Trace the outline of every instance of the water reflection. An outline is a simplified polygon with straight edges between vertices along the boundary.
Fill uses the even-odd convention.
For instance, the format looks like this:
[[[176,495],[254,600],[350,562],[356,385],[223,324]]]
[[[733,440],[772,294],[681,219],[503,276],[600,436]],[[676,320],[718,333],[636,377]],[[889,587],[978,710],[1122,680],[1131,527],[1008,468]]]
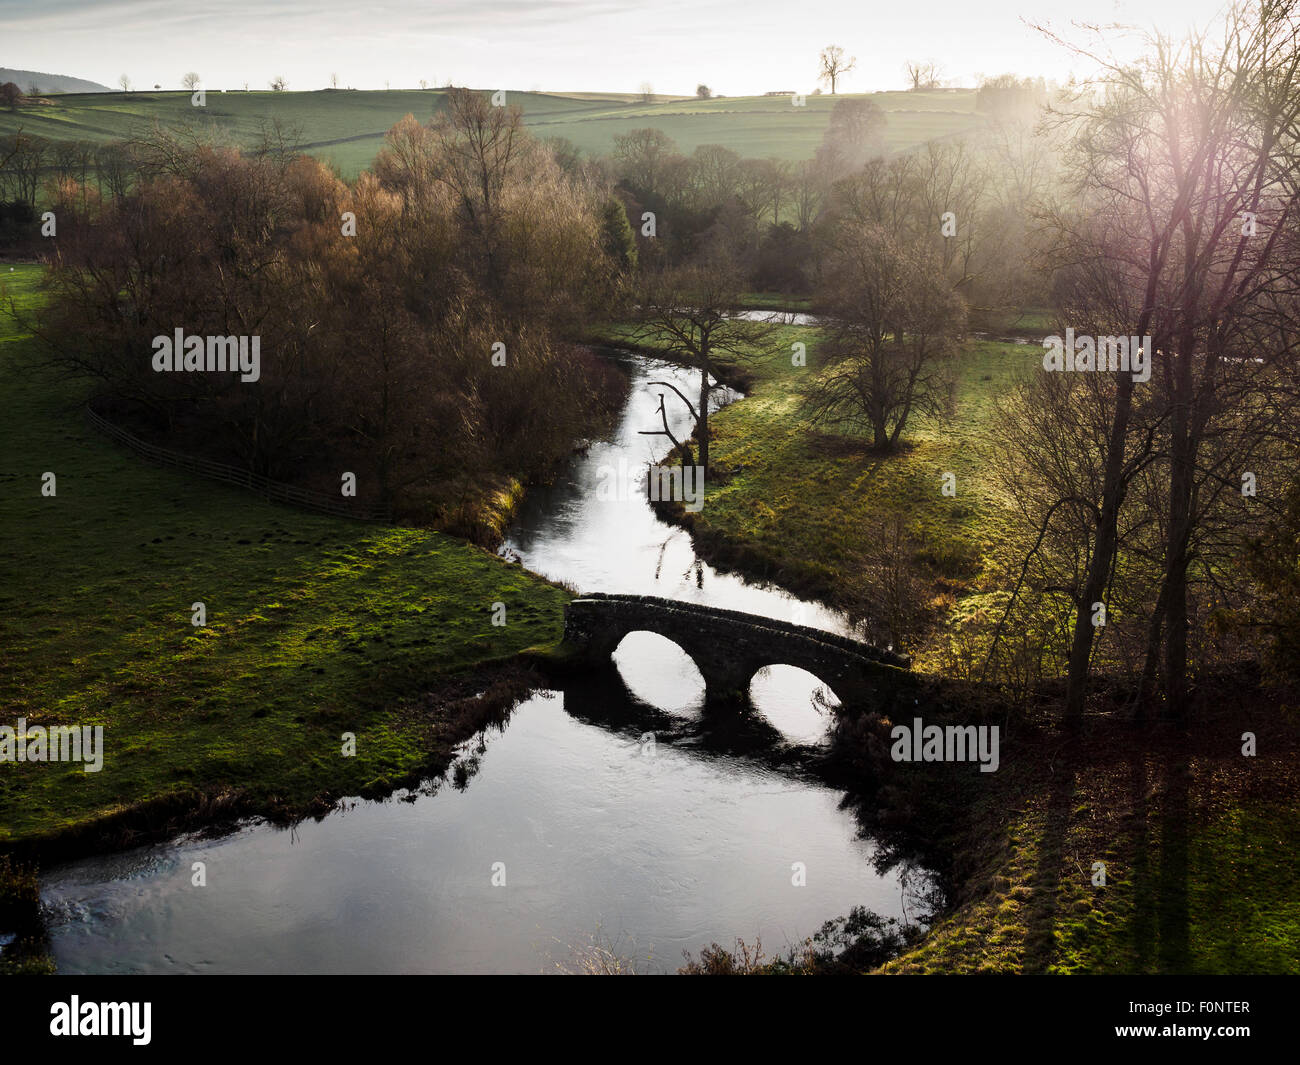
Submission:
[[[821,324],[821,319],[816,315],[810,313],[773,310],[760,310],[756,309],[741,311],[734,315],[735,318],[751,321],[758,321],[786,325],[815,326]]]
[[[626,354],[615,360],[631,378],[629,399],[610,439],[593,442],[584,455],[575,457],[550,486],[531,491],[501,550],[534,571],[569,583],[583,592],[617,592],[655,595],[714,605],[848,634],[853,630],[845,616],[818,604],[803,601],[781,589],[749,582],[734,573],[721,573],[696,556],[688,531],[663,524],[654,514],[641,491],[628,494],[627,498],[600,498],[596,490],[615,470],[640,471],[663,455],[663,438],[642,436],[640,430],[657,427],[660,389],[650,382],[668,379],[688,394],[696,384],[694,372]],[[679,440],[690,435],[690,416],[669,392],[670,425]],[[715,396],[714,406],[730,402],[735,392]]]
[[[599,933],[635,949],[639,971],[675,970],[683,952],[742,936],[777,950],[859,903],[892,915],[903,912],[898,878],[873,871],[870,850],[836,793],[816,782],[798,759],[780,755],[785,741],[756,714],[706,714],[688,703],[661,710],[629,695],[616,666],[562,692],[541,693],[521,705],[508,722],[465,747],[458,787],[432,783],[406,801],[363,802],[291,832],[251,825],[221,840],[192,840],[69,865],[46,879],[44,892],[55,959],[63,972],[545,972],[568,968],[578,947]],[[806,863],[807,887],[791,885],[793,862]],[[207,886],[192,885],[193,863],[205,863]]]

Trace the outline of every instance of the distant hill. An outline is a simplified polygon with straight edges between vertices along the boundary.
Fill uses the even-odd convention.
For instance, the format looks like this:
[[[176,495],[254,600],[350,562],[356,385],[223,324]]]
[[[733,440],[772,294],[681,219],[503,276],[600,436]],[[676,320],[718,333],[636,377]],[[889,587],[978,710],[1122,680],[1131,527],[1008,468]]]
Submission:
[[[40,93],[101,92],[112,91],[107,86],[87,80],[64,75],[0,67],[0,83],[15,82],[26,94],[34,84]]]
[[[267,119],[280,121],[304,151],[333,162],[349,178],[370,166],[389,129],[407,113],[426,121],[442,103],[442,90],[250,92],[208,90],[204,108],[195,109],[188,91],[107,92],[101,95],[50,97],[44,105],[0,111],[0,137],[21,129],[53,139],[78,139],[99,143],[146,130],[154,122],[178,125],[208,124],[239,143],[254,143]],[[739,97],[707,99],[658,97],[646,104],[635,94],[509,92],[506,100],[523,108],[525,124],[538,137],[564,136],[588,155],[612,151],[615,136],[648,125],[663,130],[687,155],[701,144],[719,144],[751,158],[809,159],[822,140],[834,102],[845,97],[807,96],[798,107],[790,97]],[[974,110],[975,90],[955,92],[889,92],[866,95],[886,112],[885,145],[889,151],[905,150],[929,140],[958,135],[984,127],[986,118]]]

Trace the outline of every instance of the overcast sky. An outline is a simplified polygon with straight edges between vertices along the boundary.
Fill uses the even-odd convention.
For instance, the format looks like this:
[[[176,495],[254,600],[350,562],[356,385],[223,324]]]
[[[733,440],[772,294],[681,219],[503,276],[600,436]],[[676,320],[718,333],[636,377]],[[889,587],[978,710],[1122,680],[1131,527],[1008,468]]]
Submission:
[[[816,85],[816,55],[825,44],[838,43],[859,60],[839,89],[853,93],[903,87],[902,64],[909,58],[934,59],[946,77],[973,85],[980,74],[1014,73],[1066,80],[1074,66],[1069,56],[1020,21],[1046,21],[1068,34],[1072,20],[1157,26],[1171,33],[1212,18],[1225,0],[929,0],[913,4],[872,0],[430,0],[418,3],[383,0],[93,0],[0,0],[0,66],[85,77],[112,86],[126,72],[137,87],[178,87],[185,71],[199,71],[207,88],[263,87],[278,73],[296,90],[323,88],[336,71],[343,85],[359,88],[416,87],[420,79],[489,88],[632,92],[648,80],[657,92],[687,94],[702,80],[720,94],[747,95],[773,90],[809,91]]]

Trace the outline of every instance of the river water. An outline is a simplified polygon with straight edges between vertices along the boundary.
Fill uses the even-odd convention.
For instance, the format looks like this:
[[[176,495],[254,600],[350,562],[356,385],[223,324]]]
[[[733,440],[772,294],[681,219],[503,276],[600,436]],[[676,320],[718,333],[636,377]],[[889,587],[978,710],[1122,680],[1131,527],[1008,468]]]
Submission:
[[[188,838],[50,869],[42,883],[54,957],[60,972],[366,973],[583,971],[614,955],[640,972],[674,971],[683,951],[760,938],[768,955],[783,950],[857,904],[890,916],[902,913],[903,889],[897,873],[878,874],[842,793],[822,783],[807,766],[826,729],[826,694],[811,675],[779,665],[754,677],[751,713],[705,710],[700,674],[680,649],[661,637],[634,632],[618,648],[611,668],[524,701],[505,723],[466,744],[448,777],[380,802],[356,800],[321,820],[285,829],[254,822],[220,839]],[[639,432],[660,427],[657,409],[661,392],[677,437],[689,436],[689,418],[676,395],[650,382],[670,380],[688,396],[698,395],[691,373],[636,357],[618,356],[633,385],[617,428],[608,440],[594,442],[550,487],[531,493],[502,550],[534,570],[587,591],[637,592],[687,599],[847,632],[844,618],[779,591],[716,572],[695,557],[687,534],[657,521],[639,486],[646,462],[666,451],[666,438]],[[194,886],[200,862],[207,884]]]

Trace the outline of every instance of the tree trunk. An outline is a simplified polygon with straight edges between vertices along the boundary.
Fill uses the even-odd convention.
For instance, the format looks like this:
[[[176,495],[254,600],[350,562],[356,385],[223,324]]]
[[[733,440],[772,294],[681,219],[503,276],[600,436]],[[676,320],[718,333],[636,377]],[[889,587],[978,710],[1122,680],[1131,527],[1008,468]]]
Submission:
[[[1156,688],[1157,674],[1161,655],[1163,630],[1168,594],[1168,581],[1162,580],[1159,594],[1148,628],[1147,644],[1143,669],[1139,681],[1136,697],[1135,721],[1140,724],[1147,720],[1147,704]]]
[[[1166,639],[1165,654],[1166,684],[1170,713],[1178,720],[1185,720],[1187,708],[1187,576],[1194,484],[1195,447],[1192,434],[1191,387],[1191,358],[1193,338],[1186,334],[1180,344],[1174,376],[1174,389],[1171,419],[1170,518],[1166,565]]]
[[[1077,722],[1082,716],[1087,690],[1090,659],[1095,636],[1092,618],[1093,603],[1101,601],[1117,548],[1119,510],[1124,496],[1123,469],[1132,401],[1133,380],[1130,374],[1121,374],[1118,382],[1115,413],[1111,427],[1104,478],[1102,503],[1095,548],[1077,606],[1076,620],[1069,660],[1065,713],[1067,721]]]
[[[709,461],[709,376],[707,368],[701,368],[699,407],[699,414],[697,422],[697,434],[699,449],[699,465],[703,473],[707,477]]]

